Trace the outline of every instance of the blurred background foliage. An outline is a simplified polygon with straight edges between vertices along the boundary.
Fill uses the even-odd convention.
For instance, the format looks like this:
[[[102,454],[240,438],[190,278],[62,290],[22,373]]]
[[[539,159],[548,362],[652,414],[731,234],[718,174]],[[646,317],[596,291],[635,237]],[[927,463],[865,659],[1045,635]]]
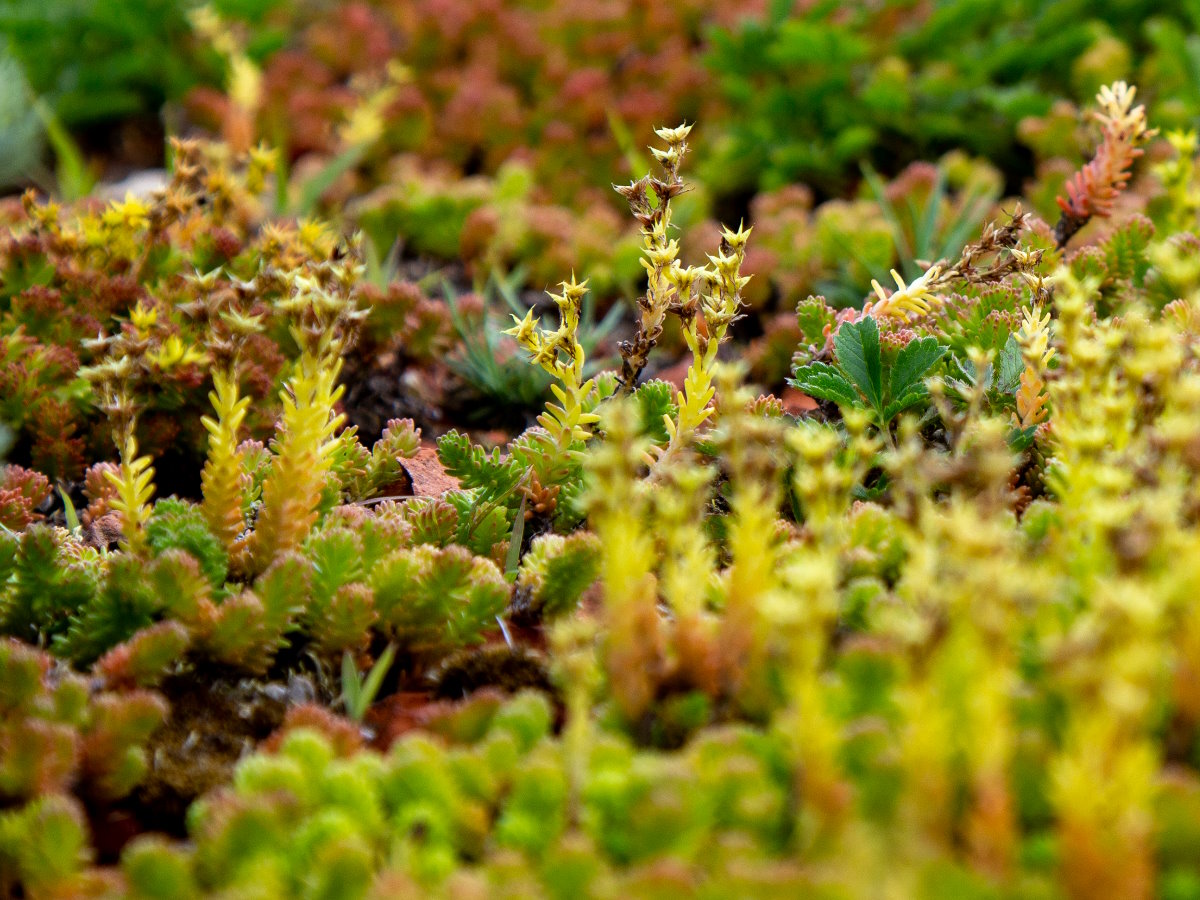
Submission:
[[[1178,128],[1194,119],[1200,79],[1200,3],[1129,0],[1066,0],[1060,2],[969,0],[845,4],[827,1],[810,3],[776,2],[764,20],[745,20],[736,30],[711,29],[708,63],[718,75],[721,91],[738,109],[707,169],[709,182],[719,192],[773,188],[796,181],[807,181],[826,194],[838,194],[856,181],[861,160],[893,173],[908,163],[959,148],[987,158],[1004,173],[1008,191],[1019,192],[1030,167],[1032,149],[1022,138],[1019,125],[1028,118],[1046,116],[1059,101],[1086,102],[1101,84],[1120,78],[1142,84],[1157,123]]]
[[[300,216],[322,213],[363,231],[376,274],[404,275],[407,263],[461,267],[460,287],[481,292],[492,278],[539,293],[572,271],[587,271],[603,312],[618,296],[632,297],[642,279],[636,231],[607,184],[623,183],[650,164],[641,136],[678,121],[699,121],[688,194],[678,199],[675,219],[685,246],[708,246],[721,222],[745,221],[757,230],[745,269],[755,277],[747,296],[754,313],[738,332],[753,341],[754,377],[775,380],[795,332],[792,311],[810,293],[823,293],[834,306],[858,305],[870,292],[870,281],[892,268],[954,255],[988,217],[1013,207],[1017,195],[1048,221],[1058,215],[1053,198],[1081,162],[1092,135],[1078,113],[1100,84],[1122,78],[1137,82],[1153,123],[1165,130],[1195,126],[1200,106],[1200,0],[1065,0],[1051,4],[1029,0],[876,0],[849,4],[818,0],[761,0],[736,6],[709,0],[654,4],[630,0],[351,0],[216,0],[202,7],[187,0],[0,0],[0,119],[4,143],[0,179],[13,192],[30,183],[70,199],[163,162],[164,137],[175,134],[217,134],[239,151],[262,144],[280,151],[276,214]]]

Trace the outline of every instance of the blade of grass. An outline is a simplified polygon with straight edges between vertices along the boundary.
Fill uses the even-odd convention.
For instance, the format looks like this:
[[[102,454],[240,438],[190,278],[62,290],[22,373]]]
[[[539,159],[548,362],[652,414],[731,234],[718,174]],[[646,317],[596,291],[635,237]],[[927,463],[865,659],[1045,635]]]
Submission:
[[[377,659],[362,684],[361,691],[358,697],[359,707],[355,719],[361,721],[381,688],[383,680],[390,668],[395,658],[397,645],[389,643]]]
[[[359,674],[350,651],[346,650],[343,654],[341,678],[342,684],[342,700],[344,709],[352,719],[357,719],[356,712],[358,708],[361,689],[361,683]]]
[[[506,557],[505,574],[510,581],[515,581],[520,559],[520,553],[523,540],[523,534],[525,523],[525,511],[527,495],[523,493],[518,507],[508,550]]]
[[[315,174],[300,185],[298,196],[289,209],[290,214],[300,217],[310,216],[315,212],[321,197],[343,174],[356,166],[364,157],[367,149],[365,145],[354,145],[336,156]]]
[[[607,120],[615,141],[631,173],[643,172],[649,168],[649,164],[640,151],[629,127],[614,109],[610,107],[606,111]]]
[[[915,239],[915,258],[932,262],[936,261],[932,246],[941,205],[946,196],[945,174],[941,167],[937,167],[935,181],[921,215],[912,217],[917,224]]]
[[[869,163],[864,163],[862,169],[863,173],[874,199],[881,208],[881,212],[892,234],[900,259],[906,266],[912,265],[911,261],[914,257],[913,250],[908,241],[898,217],[894,206],[886,194],[886,186],[878,174]]]
[[[57,489],[64,506],[64,514],[68,529],[72,535],[78,536],[82,531],[82,526],[73,503],[60,484]]]
[[[96,183],[78,146],[48,104],[38,97],[34,102],[34,110],[41,121],[47,137],[56,157],[56,177],[60,199],[69,202],[81,199],[91,193]]]

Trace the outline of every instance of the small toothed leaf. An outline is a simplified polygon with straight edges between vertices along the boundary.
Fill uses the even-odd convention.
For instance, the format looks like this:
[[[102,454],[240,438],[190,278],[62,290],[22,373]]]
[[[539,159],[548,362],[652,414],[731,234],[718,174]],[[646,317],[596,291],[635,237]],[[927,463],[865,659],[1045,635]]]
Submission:
[[[817,362],[796,370],[794,379],[789,380],[789,384],[804,392],[813,398],[831,401],[843,406],[861,406],[862,401],[852,384],[836,368],[825,363]]]

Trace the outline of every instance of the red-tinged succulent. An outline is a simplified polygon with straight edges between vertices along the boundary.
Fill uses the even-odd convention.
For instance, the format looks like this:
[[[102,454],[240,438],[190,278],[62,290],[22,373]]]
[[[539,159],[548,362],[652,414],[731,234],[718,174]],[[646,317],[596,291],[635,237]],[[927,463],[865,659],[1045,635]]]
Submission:
[[[150,767],[144,748],[151,733],[161,725],[167,713],[165,700],[150,691],[91,690],[84,678],[60,668],[46,653],[5,637],[0,645],[0,796],[5,811],[0,814],[0,886],[7,894],[19,890],[45,896],[77,896],[96,874],[83,871],[92,856],[86,810],[96,816],[130,794]]]
[[[18,532],[40,517],[36,510],[50,494],[50,485],[48,479],[39,473],[13,465],[8,465],[0,469],[0,525]]]
[[[1069,179],[1065,186],[1066,196],[1056,198],[1063,215],[1054,230],[1058,247],[1064,247],[1073,235],[1094,216],[1108,217],[1118,196],[1126,187],[1131,176],[1131,164],[1145,152],[1141,146],[1158,132],[1147,127],[1144,106],[1132,106],[1136,90],[1122,81],[1102,88],[1096,98],[1101,110],[1095,115],[1102,127],[1102,140],[1091,161]]]

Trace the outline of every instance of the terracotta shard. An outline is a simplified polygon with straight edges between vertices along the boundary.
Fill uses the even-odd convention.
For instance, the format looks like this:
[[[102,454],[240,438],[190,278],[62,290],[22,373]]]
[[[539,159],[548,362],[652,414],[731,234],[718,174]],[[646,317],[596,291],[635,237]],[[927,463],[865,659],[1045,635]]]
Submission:
[[[447,472],[438,459],[436,447],[422,446],[414,457],[402,461],[402,466],[408,474],[412,484],[412,495],[418,497],[435,497],[460,487],[459,480]]]
[[[814,399],[793,388],[786,388],[781,397],[785,411],[793,415],[797,415],[803,412],[816,409],[818,405]]]

